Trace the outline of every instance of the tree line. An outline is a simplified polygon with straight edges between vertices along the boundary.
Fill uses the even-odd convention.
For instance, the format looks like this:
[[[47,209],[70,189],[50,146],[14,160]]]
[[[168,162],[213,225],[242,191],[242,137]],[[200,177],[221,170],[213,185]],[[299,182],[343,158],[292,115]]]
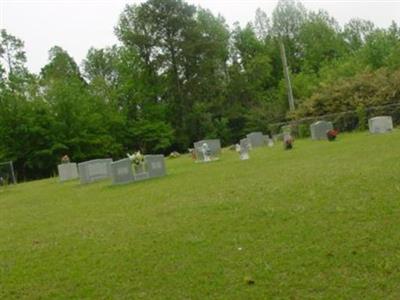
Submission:
[[[101,49],[91,48],[80,66],[62,47],[56,46],[50,49],[48,62],[37,75],[27,69],[23,41],[2,29],[0,36],[0,161],[13,160],[19,180],[42,178],[53,175],[62,155],[68,154],[74,162],[101,157],[122,158],[127,151],[139,149],[147,153],[168,153],[174,150],[185,151],[194,141],[204,138],[220,138],[224,146],[233,143],[250,131],[270,131],[269,124],[302,117],[342,111],[349,108],[390,103],[399,99],[400,89],[400,26],[394,22],[387,28],[378,28],[371,21],[354,19],[342,26],[325,11],[309,11],[299,2],[292,0],[281,0],[270,14],[258,9],[254,21],[243,27],[237,24],[230,28],[222,16],[215,16],[209,10],[191,5],[181,0],[150,0],[138,5],[126,5],[115,27],[115,33],[121,43]],[[288,114],[287,94],[280,53],[280,42],[284,43],[292,80],[296,111]]]

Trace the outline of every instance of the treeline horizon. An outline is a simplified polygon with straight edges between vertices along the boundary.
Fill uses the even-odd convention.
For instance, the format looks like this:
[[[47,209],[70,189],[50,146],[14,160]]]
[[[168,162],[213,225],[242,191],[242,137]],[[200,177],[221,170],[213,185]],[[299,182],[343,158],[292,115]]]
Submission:
[[[369,20],[353,19],[342,26],[325,11],[309,11],[297,0],[280,0],[270,15],[260,9],[256,11],[254,21],[244,26],[237,24],[229,28],[222,16],[215,16],[210,11],[179,0],[149,0],[138,5],[126,5],[114,29],[120,44],[104,48],[90,48],[80,67],[66,51],[57,45],[50,49],[48,62],[37,75],[27,69],[23,41],[4,30],[0,33],[0,161],[13,160],[19,181],[53,176],[61,157],[66,154],[75,162],[101,157],[122,158],[129,152],[140,150],[146,153],[168,153],[172,151],[186,151],[194,141],[206,138],[220,138],[224,146],[232,144],[251,131],[271,132],[271,124],[307,117],[352,110],[361,111],[366,107],[398,103],[400,98],[400,26],[394,22],[387,28],[378,28]],[[285,46],[297,111],[289,113],[286,86],[281,59],[280,42]]]

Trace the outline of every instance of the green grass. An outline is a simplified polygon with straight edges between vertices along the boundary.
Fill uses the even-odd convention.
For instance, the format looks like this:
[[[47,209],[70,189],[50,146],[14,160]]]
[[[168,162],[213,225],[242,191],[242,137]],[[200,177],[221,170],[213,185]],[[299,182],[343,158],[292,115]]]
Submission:
[[[336,143],[296,140],[294,151],[283,151],[281,146],[253,150],[250,161],[240,161],[237,153],[227,151],[217,163],[196,164],[188,157],[168,161],[168,177],[113,188],[108,181],[80,187],[77,181],[61,184],[54,179],[26,183],[0,191],[0,299],[400,299],[400,130],[387,135],[343,134]],[[246,283],[247,277],[256,281],[251,285]]]

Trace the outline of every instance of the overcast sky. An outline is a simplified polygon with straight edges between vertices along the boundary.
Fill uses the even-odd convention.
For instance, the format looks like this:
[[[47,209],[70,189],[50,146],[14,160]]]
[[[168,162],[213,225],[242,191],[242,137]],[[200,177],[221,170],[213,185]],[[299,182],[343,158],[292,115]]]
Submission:
[[[127,3],[138,3],[143,1],[111,0],[0,0],[0,28],[4,28],[10,33],[16,36],[24,41],[28,60],[28,66],[31,71],[38,72],[48,62],[48,51],[52,46],[57,45],[68,51],[79,64],[91,46],[99,48],[111,45],[117,42],[113,31],[120,14]],[[342,24],[355,17],[371,20],[379,27],[388,27],[393,19],[400,24],[400,0],[384,1],[347,1],[341,0],[332,1],[328,0],[308,1],[301,1],[309,9],[315,10],[322,9],[326,10]],[[273,0],[188,0],[187,2],[210,9],[213,13],[223,15],[229,25],[238,20],[242,25],[254,19],[256,9],[260,7],[270,16],[277,2]]]

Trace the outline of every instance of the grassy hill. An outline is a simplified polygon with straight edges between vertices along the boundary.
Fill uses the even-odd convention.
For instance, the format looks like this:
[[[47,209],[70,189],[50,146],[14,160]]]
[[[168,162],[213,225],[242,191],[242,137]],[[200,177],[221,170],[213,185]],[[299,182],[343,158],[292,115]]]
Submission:
[[[107,181],[81,187],[77,181],[61,184],[55,179],[26,183],[0,191],[0,299],[369,299],[400,299],[400,130],[390,134],[373,136],[367,133],[343,134],[336,143],[296,140],[294,151],[283,151],[282,146],[253,150],[250,161],[240,161],[237,153],[227,151],[217,163],[196,164],[188,157],[168,161],[168,177],[113,188]],[[255,284],[247,284],[250,277]]]

